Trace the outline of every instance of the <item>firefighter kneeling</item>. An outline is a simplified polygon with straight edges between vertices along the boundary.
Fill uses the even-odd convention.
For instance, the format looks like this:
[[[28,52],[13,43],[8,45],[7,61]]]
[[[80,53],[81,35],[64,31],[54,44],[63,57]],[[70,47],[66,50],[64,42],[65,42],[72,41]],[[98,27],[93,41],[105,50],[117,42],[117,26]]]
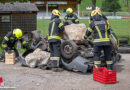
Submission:
[[[50,48],[51,55],[50,59],[51,65],[51,69],[56,72],[60,71],[64,71],[63,70],[60,66],[59,64],[60,60],[60,49],[61,39],[60,34],[64,29],[63,23],[62,25],[60,18],[59,20],[59,16],[62,14],[57,10],[55,8],[52,12],[51,20],[49,26],[49,33],[48,40]]]
[[[94,62],[95,66],[99,67],[101,66],[101,62],[100,58],[101,54],[101,50],[102,50],[104,51],[105,59],[107,66],[107,67],[109,70],[113,70],[113,61],[111,59],[111,54],[112,48],[110,44],[110,40],[109,36],[110,34],[110,30],[109,25],[106,20],[103,19],[102,14],[100,10],[95,10],[94,13],[91,14],[91,16],[93,20],[93,22],[91,22],[89,27],[88,28],[86,32],[86,36],[83,38],[87,39],[91,34],[92,33],[93,33],[94,43]]]
[[[27,43],[26,44],[26,40],[25,42],[24,39],[22,37],[22,30],[20,29],[15,29],[12,31],[7,33],[2,42],[2,46],[3,50],[2,54],[0,58],[2,60],[4,60],[5,56],[5,52],[11,53],[12,50],[14,50],[17,60],[21,62],[19,63],[22,63],[22,65],[27,66],[25,60],[21,57],[20,57],[18,52],[16,48],[15,49],[15,44],[18,40],[22,43],[24,48],[28,49],[29,47]]]

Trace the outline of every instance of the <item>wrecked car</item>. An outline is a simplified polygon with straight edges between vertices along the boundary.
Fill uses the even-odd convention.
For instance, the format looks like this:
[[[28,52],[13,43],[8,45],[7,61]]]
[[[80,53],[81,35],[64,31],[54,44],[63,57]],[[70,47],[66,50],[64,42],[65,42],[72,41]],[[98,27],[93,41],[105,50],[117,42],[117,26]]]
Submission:
[[[75,71],[79,71],[84,73],[88,71],[88,70],[92,70],[92,68],[94,64],[93,59],[94,55],[93,50],[93,44],[91,39],[89,40],[82,40],[83,35],[84,36],[87,29],[85,24],[73,24],[65,26],[65,30],[63,34],[63,39],[61,44],[61,48],[62,60],[61,58],[62,63],[66,69]],[[118,53],[117,52],[116,42],[113,39],[111,40],[112,42],[113,49],[112,54],[112,58],[114,62],[115,63],[121,59],[121,55]],[[102,52],[101,56],[101,60],[104,60],[104,56]],[[106,65],[105,62],[102,61],[102,66],[105,66]],[[112,34],[114,34],[113,32]]]
[[[79,71],[85,73],[90,70],[92,70],[94,63],[93,59],[94,55],[93,50],[93,45],[92,38],[88,39],[90,40],[85,40],[81,38],[85,35],[87,29],[85,24],[72,24],[70,25],[65,26],[65,30],[62,35],[61,35],[63,39],[61,41],[61,64],[64,65],[62,66],[68,70],[77,71]],[[37,48],[41,48],[42,51],[46,51],[49,52],[49,48],[47,40],[47,38],[40,38],[40,34],[36,31],[33,31],[32,34],[32,39],[31,37],[32,42],[31,49],[26,51],[24,54],[26,56],[30,53],[32,53]],[[115,63],[121,59],[121,55],[118,53],[117,52],[117,46],[115,42],[113,41],[112,40],[113,44],[112,42],[113,49],[112,54],[112,58],[114,62]],[[104,57],[103,52],[100,57],[101,57],[101,60],[104,60]],[[105,62],[102,62],[102,66],[104,66],[106,65]],[[44,64],[43,68],[45,66]],[[31,60],[33,60],[32,58]],[[46,64],[48,64],[47,62]]]

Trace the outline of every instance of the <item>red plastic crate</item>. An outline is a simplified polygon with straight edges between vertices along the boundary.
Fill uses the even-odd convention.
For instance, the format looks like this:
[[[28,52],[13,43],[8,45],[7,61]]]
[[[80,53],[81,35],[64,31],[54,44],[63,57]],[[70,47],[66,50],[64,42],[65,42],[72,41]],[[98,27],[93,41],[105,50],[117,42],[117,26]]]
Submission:
[[[3,83],[3,79],[4,78],[0,77],[0,87],[2,87],[2,85],[1,84]]]
[[[113,71],[109,70],[105,67],[99,67],[99,69],[98,70],[94,68],[93,69],[93,80],[99,81],[100,82],[104,84],[112,84],[116,83],[116,71],[115,70]]]

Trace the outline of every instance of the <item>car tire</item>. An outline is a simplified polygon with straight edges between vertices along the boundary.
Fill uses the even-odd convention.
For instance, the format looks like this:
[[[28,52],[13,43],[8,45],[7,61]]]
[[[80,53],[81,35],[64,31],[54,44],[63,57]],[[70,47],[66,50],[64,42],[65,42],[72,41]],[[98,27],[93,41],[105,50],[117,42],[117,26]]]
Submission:
[[[119,47],[118,52],[121,53],[130,53],[130,47]]]
[[[63,58],[67,59],[71,59],[76,55],[77,51],[77,47],[78,47],[74,41],[68,40],[66,40],[62,42],[61,45],[61,54]]]
[[[128,38],[119,38],[120,45],[124,45],[128,44]]]

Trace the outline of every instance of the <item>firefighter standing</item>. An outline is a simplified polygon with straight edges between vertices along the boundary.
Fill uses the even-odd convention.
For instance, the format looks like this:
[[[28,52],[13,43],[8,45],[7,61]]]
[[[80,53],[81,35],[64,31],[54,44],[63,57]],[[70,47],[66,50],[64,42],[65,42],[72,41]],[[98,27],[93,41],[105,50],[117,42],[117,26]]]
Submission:
[[[14,29],[14,30],[7,33],[2,42],[2,45],[3,51],[0,59],[3,60],[4,60],[5,56],[5,52],[11,53],[13,49],[15,53],[15,55],[18,61],[21,61],[19,62],[23,64],[22,65],[26,66],[26,63],[24,59],[21,58],[23,57],[20,57],[18,52],[16,48],[15,49],[15,44],[18,40],[22,43],[24,48],[29,48],[27,42],[26,44],[26,40],[25,42],[24,39],[22,37],[22,30],[20,29]]]
[[[50,59],[51,65],[51,69],[56,72],[61,71],[64,69],[60,68],[59,61],[60,63],[60,49],[61,39],[60,34],[64,29],[63,23],[62,25],[60,18],[59,20],[59,16],[62,14],[57,10],[55,8],[52,12],[51,20],[49,26],[49,33],[48,40],[50,47],[51,56]]]
[[[93,21],[93,16],[97,10],[98,9],[94,10],[93,10],[90,17],[89,23],[90,25],[91,21]],[[107,22],[108,24],[109,22],[109,21],[106,16],[102,14],[102,20],[106,20]],[[101,12],[100,9],[99,11]]]
[[[68,20],[69,22],[69,19],[72,23],[76,24],[80,24],[79,23],[78,17],[74,14],[73,15],[73,11],[72,8],[68,8],[66,11],[67,14],[64,18],[64,22]]]
[[[86,32],[86,36],[84,37],[85,39],[89,37],[91,34],[92,33],[93,33],[94,43],[94,62],[95,66],[96,66],[100,67],[101,65],[100,54],[101,56],[101,50],[105,51],[104,52],[106,62],[107,66],[108,69],[111,70],[113,69],[113,61],[111,59],[111,48],[112,50],[110,43],[110,37],[109,39],[110,30],[109,25],[106,20],[103,20],[102,14],[100,10],[94,10],[96,11],[92,14],[91,15],[92,19],[93,17],[93,23],[92,21]]]

